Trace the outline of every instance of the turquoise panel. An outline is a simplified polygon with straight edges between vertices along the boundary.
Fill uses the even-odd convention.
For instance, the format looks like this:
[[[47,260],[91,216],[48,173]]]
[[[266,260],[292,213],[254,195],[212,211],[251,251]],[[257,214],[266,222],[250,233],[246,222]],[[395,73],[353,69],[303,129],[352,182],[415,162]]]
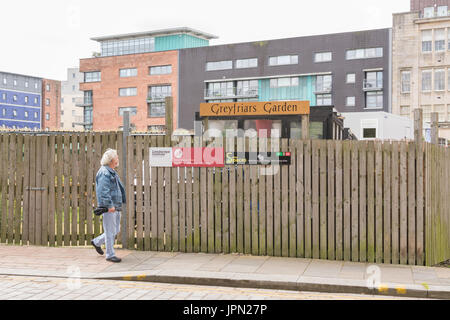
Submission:
[[[314,92],[315,85],[315,81],[316,77],[310,76],[303,77],[299,77],[299,85],[294,87],[270,88],[270,79],[260,80],[259,83],[259,101],[268,101],[291,100],[310,101],[311,106],[316,105],[316,100]]]
[[[209,45],[209,41],[189,35],[179,34],[177,35],[173,35],[157,37],[155,39],[155,51],[165,51],[182,49],[189,48],[200,47]]]

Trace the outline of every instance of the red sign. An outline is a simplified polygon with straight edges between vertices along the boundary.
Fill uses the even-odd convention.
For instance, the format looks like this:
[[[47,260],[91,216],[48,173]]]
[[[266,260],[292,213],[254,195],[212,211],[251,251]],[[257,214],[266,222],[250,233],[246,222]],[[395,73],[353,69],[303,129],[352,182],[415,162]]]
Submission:
[[[173,148],[173,167],[225,167],[224,154],[224,148]]]

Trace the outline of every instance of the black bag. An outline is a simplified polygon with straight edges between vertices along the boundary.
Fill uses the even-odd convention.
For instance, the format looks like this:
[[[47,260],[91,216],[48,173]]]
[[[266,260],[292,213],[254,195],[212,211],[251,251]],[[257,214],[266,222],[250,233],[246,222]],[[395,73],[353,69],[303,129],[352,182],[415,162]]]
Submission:
[[[94,214],[97,216],[101,216],[103,214],[108,212],[109,210],[108,208],[104,207],[101,207],[94,209]]]

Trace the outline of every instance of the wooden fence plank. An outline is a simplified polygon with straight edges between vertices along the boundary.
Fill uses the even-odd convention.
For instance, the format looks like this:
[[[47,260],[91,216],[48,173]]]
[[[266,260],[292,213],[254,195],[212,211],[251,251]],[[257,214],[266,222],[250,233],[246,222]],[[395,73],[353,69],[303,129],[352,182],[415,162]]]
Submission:
[[[70,186],[70,135],[66,134],[65,133],[64,138],[63,173],[63,177],[62,175],[63,180],[62,184],[64,189],[63,188],[63,192],[64,206],[63,204],[64,212],[63,221],[64,227],[63,234],[64,246],[70,246]]]
[[[367,146],[366,142],[359,143],[359,244],[360,248],[359,255],[359,261],[364,262],[368,261],[367,260],[367,209],[366,211],[367,205]]]
[[[328,243],[327,258],[330,260],[335,260],[336,258],[335,248],[336,232],[336,226],[335,221],[336,217],[335,196],[335,179],[336,175],[335,158],[335,154],[336,146],[335,141],[329,140],[327,143],[327,172],[328,202],[328,216],[327,227]]]
[[[208,241],[207,240],[208,253],[215,253],[215,235],[214,230],[215,226],[214,215],[214,168],[207,168],[207,221],[208,229],[207,233]],[[208,146],[213,147],[214,145],[214,141]]]
[[[383,165],[382,142],[375,142],[375,168],[376,172],[375,177],[375,228],[376,250],[376,263],[383,263]]]
[[[48,150],[49,136],[42,136],[42,144],[39,146],[42,150],[42,160],[41,164],[42,168],[42,179],[41,186],[44,190],[40,192],[41,196],[42,219],[41,222],[41,245],[48,246],[48,203],[49,199],[48,198],[49,194],[48,171],[49,162],[48,155]]]
[[[369,141],[367,148],[367,242],[367,261],[371,263],[375,262],[375,146],[373,141]]]
[[[21,234],[22,216],[23,204],[22,206],[23,196],[23,186],[24,164],[23,156],[24,140],[24,136],[19,134],[17,138],[16,157],[16,192],[15,201],[14,226],[14,241],[15,245],[21,245]]]
[[[201,243],[200,214],[200,168],[194,168],[193,171],[193,252],[197,253],[201,251]],[[195,136],[194,139],[194,148],[201,148],[201,137]]]
[[[144,150],[144,165],[143,163],[144,169],[144,218],[143,216],[144,222],[144,251],[151,251],[151,187],[150,189],[151,181],[150,153],[150,136],[146,135],[144,138],[143,146]],[[172,243],[170,246],[172,247]]]
[[[415,213],[416,205],[416,194],[415,185],[416,181],[415,178],[416,168],[415,163],[416,153],[414,142],[410,142],[408,146],[408,228],[408,265],[415,265],[416,261],[416,211]]]
[[[164,186],[163,188],[164,180],[164,168],[158,168],[158,211],[157,234],[157,241],[158,251],[164,251],[164,222],[165,224],[164,218],[165,206],[164,199],[165,201],[164,192]],[[157,144],[159,147],[164,146],[164,136],[157,136]],[[186,239],[180,237],[182,241]]]
[[[304,208],[305,202],[304,198],[305,192],[304,167],[304,144],[302,140],[298,140],[296,149],[297,157],[297,178],[296,195],[297,209],[296,213],[297,229],[296,233],[297,243],[297,258],[305,258],[305,215]]]
[[[215,168],[214,171],[214,228],[215,238],[214,236],[215,242],[215,252],[219,254],[222,250],[222,190],[222,168]],[[216,138],[214,142],[214,146],[219,148],[223,147],[223,140],[221,136],[220,138]]]
[[[236,176],[237,170],[235,165],[228,166],[229,174],[229,221],[230,219],[229,225],[230,237],[229,235],[230,245],[230,253],[237,253],[237,217],[236,215],[237,211],[236,200],[237,195],[236,184]],[[232,137],[227,139],[227,146],[225,151],[233,153],[236,149],[235,146],[236,142],[235,138]]]
[[[274,182],[273,189],[274,192],[273,201],[274,208],[273,213],[273,221],[274,251],[274,256],[281,256],[282,252],[281,251],[281,170],[280,166],[275,166]],[[272,139],[271,150],[273,152],[280,152],[280,139]]]
[[[62,246],[63,242],[63,209],[64,211],[63,204],[63,168],[64,164],[63,153],[63,135],[57,135],[56,138],[57,157],[56,160],[56,184],[57,182],[56,197],[57,201],[56,202],[56,246]]]
[[[281,254],[284,258],[289,256],[289,167],[285,165],[280,166],[281,172],[281,190],[282,194],[281,199]],[[288,139],[282,139],[281,144],[281,152],[285,152],[288,151]]]
[[[259,254],[259,210],[258,206],[259,202],[258,195],[259,186],[258,171],[258,167],[254,165],[250,167],[251,191],[251,252],[254,256]],[[258,152],[258,142],[256,138],[251,138],[249,141],[249,152]]]
[[[144,225],[143,221],[144,217],[143,194],[144,190],[143,185],[144,184],[142,168],[143,154],[143,136],[136,136],[136,152],[134,164],[136,177],[136,234],[137,250],[144,251]]]
[[[259,206],[259,254],[263,256],[267,254],[267,246],[266,248],[267,238],[266,234],[267,232],[267,227],[266,194],[266,179],[268,171],[268,166],[261,166],[258,171],[259,181],[259,198],[258,202]],[[259,140],[259,152],[263,153],[267,153],[267,138],[262,136]]]
[[[96,173],[98,172],[100,165],[100,160],[103,154],[101,151],[102,147],[101,148],[102,142],[102,135],[100,134],[95,134],[94,137],[94,150],[93,155],[94,155],[92,167],[94,180],[95,182]],[[101,230],[100,221],[100,217],[93,215],[94,225],[94,238],[100,235],[101,233],[100,228]],[[94,194],[94,202],[96,206],[97,204],[97,196],[95,190],[95,183],[93,186],[94,191],[93,196]],[[129,200],[127,205],[131,206],[132,204]],[[124,180],[124,183],[128,184],[127,180]],[[131,195],[131,193],[127,192],[127,195]],[[129,165],[128,162],[127,165]],[[126,211],[129,212],[131,211]],[[130,215],[129,213],[128,216]]]
[[[0,136],[1,145],[0,143],[1,152],[0,156],[1,162],[0,172],[1,190],[1,201],[0,224],[0,243],[6,243],[6,236],[7,230],[6,226],[7,222],[7,192],[8,188],[7,183],[8,168],[7,149],[9,146],[8,142],[9,136],[3,132]]]
[[[164,198],[165,205],[164,216],[164,250],[169,252],[172,251],[172,236],[173,232],[172,227],[172,174],[173,171],[172,168],[164,168],[164,177],[165,183],[164,190],[164,194],[165,200]],[[171,142],[165,140],[165,147],[171,147]]]
[[[78,227],[78,220],[79,216],[78,209],[79,211],[78,204],[78,199],[79,195],[78,190],[78,185],[79,163],[79,141],[80,137],[78,133],[77,135],[72,135],[72,145],[71,164],[71,168],[72,172],[71,177],[72,181],[71,191],[72,204],[71,209],[71,245],[76,246],[77,245]]]
[[[186,168],[186,187],[185,192],[186,190],[186,252],[190,253],[193,252],[193,224],[194,226],[193,217],[193,201],[192,192],[193,187],[192,183],[193,175],[193,168]],[[189,136],[185,138],[185,146],[191,149],[192,145],[192,140]]]
[[[252,224],[251,217],[251,186],[250,181],[251,177],[250,170],[250,166],[245,164],[243,169],[244,181],[244,191],[243,189],[244,195],[244,254],[251,254],[251,243],[252,237],[251,222]],[[248,152],[249,150],[249,138],[246,137],[244,141],[245,141],[245,151]]]
[[[221,194],[222,202],[222,223],[221,221],[222,227],[222,253],[230,253],[230,223],[229,200],[229,167],[225,166],[224,168],[221,168],[222,174],[222,196]],[[224,139],[223,147],[226,149],[227,143]]]
[[[312,142],[312,247],[313,259],[320,259],[320,229],[319,210],[320,212],[319,203],[319,193],[320,189],[319,182],[320,184],[319,173],[319,152],[320,143],[317,139]]]
[[[49,195],[48,199],[49,203],[49,245],[54,248],[56,241],[56,227],[55,229],[56,223],[55,216],[56,216],[55,212],[56,202],[60,202],[60,198],[56,199],[55,195],[56,193],[56,184],[55,167],[58,163],[55,163],[56,147],[56,138],[53,134],[49,138]]]
[[[269,257],[274,255],[274,196],[274,192],[273,190],[274,186],[273,181],[274,183],[274,176],[275,166],[266,166],[266,174],[265,178],[266,182],[266,253]],[[272,143],[271,143],[273,139],[269,140],[270,145],[267,150],[273,151],[272,147]],[[238,198],[239,196],[239,188],[238,190]]]
[[[289,235],[288,239],[289,243],[289,257],[293,258],[297,257],[297,221],[296,217],[297,213],[296,205],[297,199],[296,189],[297,181],[296,176],[297,162],[296,164],[297,156],[297,146],[298,140],[291,139],[289,142],[289,152],[291,152],[291,164],[289,167],[289,193],[289,215],[288,219],[289,223]],[[260,197],[264,196],[261,192]]]
[[[86,140],[87,136],[85,132],[80,135],[80,144],[79,157],[80,161],[79,163],[80,167],[79,174],[79,210],[79,245],[84,246],[86,245],[86,228],[87,210],[86,206],[87,190],[86,191],[87,184],[86,175],[87,177],[86,162],[87,151],[86,148]]]
[[[343,141],[343,159],[344,163],[343,166],[344,170],[343,175],[343,183],[344,189],[343,196],[344,194],[343,203],[343,221],[344,235],[343,239],[344,241],[343,245],[344,249],[344,261],[350,261],[351,259],[351,201],[351,162],[350,155],[351,157],[350,145],[351,147],[351,142],[347,141]]]
[[[406,264],[407,262],[408,245],[407,242],[407,177],[407,144],[403,141],[400,145],[400,201],[400,264]]]
[[[158,249],[157,233],[158,227],[158,173],[156,167],[151,167],[151,251],[157,251]],[[157,147],[157,141],[156,136],[151,136],[151,147],[153,148]],[[178,237],[172,239],[177,242],[174,244],[174,248],[178,249]],[[176,229],[172,228],[174,230],[178,230],[178,223]],[[174,184],[178,186],[178,183]]]
[[[127,136],[127,166],[126,189],[127,199],[128,197],[127,206],[127,243],[128,249],[135,249],[136,241],[135,218],[135,214],[136,210],[134,194],[135,190],[134,186],[135,170],[135,154],[135,142],[136,138],[132,136]]]
[[[24,173],[23,196],[23,212],[22,235],[22,245],[28,245],[29,237],[29,213],[30,205],[29,200],[30,191],[28,191],[30,184],[30,145],[31,135],[24,135]],[[58,197],[58,203],[60,203],[61,197]],[[0,135],[4,138],[7,135]]]
[[[424,160],[423,143],[416,143],[416,157],[417,161],[416,168],[416,178],[417,182],[416,187],[416,200],[417,198],[416,207],[416,227],[417,225],[416,233],[416,237],[417,241],[416,245],[417,259],[417,265],[424,265],[425,261],[424,254],[424,192]],[[444,166],[448,162],[448,158],[444,158],[443,162]],[[448,188],[444,188],[444,190],[449,190]],[[446,213],[450,210],[448,207]],[[443,180],[448,183],[447,179]],[[448,200],[449,197],[444,197]]]
[[[14,236],[14,217],[15,195],[15,183],[16,161],[16,157],[17,135],[13,133],[10,137],[8,154],[9,156],[8,160],[9,164],[8,175],[9,188],[8,197],[8,209],[7,232],[7,239],[9,245],[13,244]]]
[[[311,141],[306,141],[305,148],[304,159],[304,163],[305,193],[305,258],[312,258],[312,173],[312,166],[311,162],[312,160],[311,145]]]
[[[35,243],[33,244],[40,246],[42,243],[42,220],[43,222],[42,202],[43,192],[36,190],[31,192],[35,197]],[[40,188],[42,187],[42,181],[43,169],[42,171],[43,163],[43,159],[42,147],[44,136],[36,136],[36,164],[35,179],[35,183],[33,187]]]
[[[171,207],[172,209],[171,222],[172,228],[171,226],[172,234],[172,251],[179,251],[179,234],[180,230],[179,225],[179,187],[180,183],[179,174],[180,168],[172,168],[171,178],[172,178],[171,188],[172,192],[172,200],[171,198],[172,203]],[[175,147],[178,143],[178,137],[174,137],[172,143]],[[153,185],[152,181],[152,195],[154,191]],[[152,168],[152,178],[153,176],[153,170],[157,171]],[[153,194],[152,197],[153,200]],[[153,210],[152,213],[153,216]]]
[[[392,187],[392,193],[391,195],[392,203],[391,207],[392,211],[392,253],[391,260],[393,264],[399,264],[399,258],[400,254],[399,247],[400,242],[399,241],[399,184],[400,180],[399,173],[399,142],[393,142],[392,145],[391,173],[391,178],[390,182]]]
[[[384,206],[383,210],[384,236],[384,246],[383,248],[384,254],[383,263],[391,263],[391,238],[392,234],[391,225],[391,178],[391,146],[389,142],[385,142],[383,145],[383,160],[384,186],[383,190]]]
[[[322,140],[319,144],[319,160],[320,158],[319,171],[320,191],[319,198],[320,208],[319,212],[320,238],[320,259],[327,259],[328,244],[327,237],[328,226],[327,221],[327,214],[328,216],[327,205],[328,200],[327,197],[327,188],[328,190],[327,181],[327,144],[326,140]]]
[[[336,141],[336,188],[335,192],[336,202],[336,215],[335,219],[336,231],[336,260],[340,260],[340,261],[344,259],[343,244],[343,141]]]
[[[29,211],[29,241],[30,245],[36,245],[36,192],[31,190],[28,192],[29,196],[29,204],[30,202]],[[30,179],[28,187],[32,188],[36,187],[36,179],[37,161],[33,161],[32,159],[37,159],[36,154],[37,136],[32,136],[30,143]]]
[[[208,201],[207,193],[208,193],[207,189],[208,185],[207,182],[208,168],[200,168],[200,191],[202,196],[200,200],[200,219],[201,231],[200,235],[201,241],[201,252],[206,253],[208,252]],[[201,137],[200,143],[203,148],[205,143]]]
[[[359,176],[359,161],[358,142],[351,143],[350,151],[351,149],[351,216],[351,260],[355,262],[359,262],[359,201],[358,196],[359,184],[358,180]]]

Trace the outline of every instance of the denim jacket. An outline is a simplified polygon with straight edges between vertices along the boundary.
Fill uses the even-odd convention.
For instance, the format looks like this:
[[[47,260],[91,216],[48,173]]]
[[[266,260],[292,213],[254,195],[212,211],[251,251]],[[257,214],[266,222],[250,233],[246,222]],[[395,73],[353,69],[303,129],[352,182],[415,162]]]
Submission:
[[[122,207],[122,204],[126,203],[126,198],[125,189],[121,181],[119,176],[116,171],[112,169],[108,166],[102,166],[99,170],[96,176],[96,187],[97,201],[98,207],[107,207],[109,210],[113,207],[118,208]]]

